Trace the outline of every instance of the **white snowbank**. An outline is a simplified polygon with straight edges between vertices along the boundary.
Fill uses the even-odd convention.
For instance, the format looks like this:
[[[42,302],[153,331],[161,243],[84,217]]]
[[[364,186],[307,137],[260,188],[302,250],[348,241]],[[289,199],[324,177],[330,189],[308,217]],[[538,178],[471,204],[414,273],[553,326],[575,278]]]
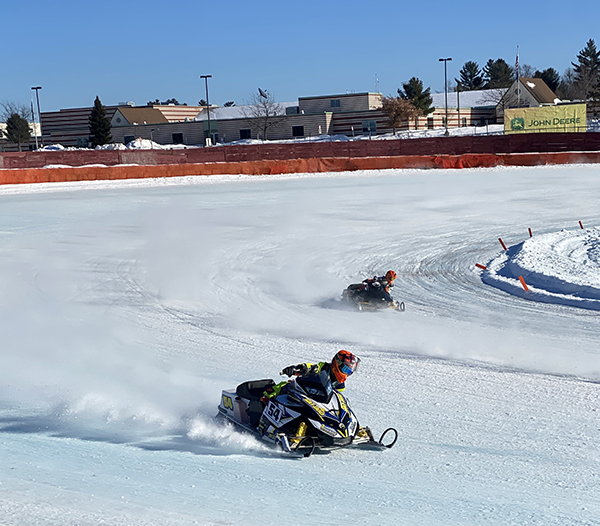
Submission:
[[[485,283],[510,293],[527,299],[549,303],[555,303],[600,311],[600,228],[595,227],[590,229],[567,230],[535,236],[523,242],[512,246],[504,253],[492,260],[482,274],[482,279]],[[527,292],[518,278],[522,276],[528,289]]]

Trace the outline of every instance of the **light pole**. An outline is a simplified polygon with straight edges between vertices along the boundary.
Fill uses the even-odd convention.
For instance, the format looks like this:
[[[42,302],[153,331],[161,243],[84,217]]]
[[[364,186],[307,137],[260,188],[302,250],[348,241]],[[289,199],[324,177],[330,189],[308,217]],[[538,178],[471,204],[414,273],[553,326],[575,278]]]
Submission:
[[[36,94],[37,105],[38,115],[38,122],[40,126],[41,140],[41,145],[43,148],[43,136],[42,129],[41,116],[39,98],[39,90],[43,89],[42,88],[41,86],[36,86],[38,87],[33,87],[30,89],[35,90]],[[37,129],[36,131],[36,138],[37,136]]]
[[[39,148],[36,121],[33,99],[33,91],[30,91],[31,112],[33,121],[34,130],[35,138],[36,150]]]
[[[440,62],[444,61],[445,79],[445,135],[447,136],[449,135],[448,128],[448,100],[447,77],[447,63],[448,61],[452,61],[452,58],[440,58],[439,60]]]
[[[199,77],[205,79],[206,99],[207,108],[208,132],[208,137],[211,141],[211,145],[212,143],[212,139],[210,123],[210,108],[208,90],[208,78],[212,78],[212,75],[202,75]]]

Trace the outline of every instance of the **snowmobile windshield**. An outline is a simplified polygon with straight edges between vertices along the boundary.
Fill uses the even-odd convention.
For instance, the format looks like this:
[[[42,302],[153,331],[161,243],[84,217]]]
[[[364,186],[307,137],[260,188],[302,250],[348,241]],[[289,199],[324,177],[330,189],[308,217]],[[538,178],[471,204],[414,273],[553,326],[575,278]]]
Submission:
[[[305,391],[308,396],[316,401],[324,403],[329,403],[333,394],[333,388],[329,373],[328,371],[323,370],[318,373],[310,374],[296,379],[296,383]]]

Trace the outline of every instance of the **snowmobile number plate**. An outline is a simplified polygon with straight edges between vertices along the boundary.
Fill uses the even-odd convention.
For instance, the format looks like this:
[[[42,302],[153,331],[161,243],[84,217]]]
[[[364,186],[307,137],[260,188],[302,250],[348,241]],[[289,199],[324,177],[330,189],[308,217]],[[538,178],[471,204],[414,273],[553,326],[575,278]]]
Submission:
[[[269,402],[264,411],[265,417],[276,427],[280,427],[282,418],[284,414],[283,410],[273,401],[269,401]]]

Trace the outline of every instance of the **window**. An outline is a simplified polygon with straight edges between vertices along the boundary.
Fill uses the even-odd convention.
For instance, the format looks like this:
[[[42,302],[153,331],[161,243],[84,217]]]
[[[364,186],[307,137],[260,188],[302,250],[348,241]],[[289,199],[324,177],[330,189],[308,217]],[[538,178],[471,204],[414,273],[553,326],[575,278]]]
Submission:
[[[427,128],[429,129],[433,129],[434,127],[434,118],[432,117],[428,117],[427,120]]]
[[[89,146],[89,142],[88,138],[84,137],[80,137],[78,138],[77,139],[77,147],[82,147],[86,148]]]
[[[463,117],[462,120],[462,126],[465,127],[467,126],[467,118]]]
[[[333,108],[337,108],[341,107],[341,103],[340,99],[333,99],[329,102],[331,102],[331,107]]]
[[[304,137],[304,126],[292,126],[292,136],[295,137]]]
[[[374,120],[371,120],[367,121],[363,121],[362,124],[363,131],[363,135],[375,135],[377,130],[376,129],[376,121]]]
[[[135,137],[132,135],[126,135],[125,137],[124,135],[123,143],[126,144],[130,143],[130,142],[134,141]]]
[[[172,143],[175,144],[183,144],[184,142],[183,137],[183,133],[173,133],[172,136]]]
[[[241,129],[239,130],[240,136],[240,140],[249,139],[251,139],[251,129]]]

